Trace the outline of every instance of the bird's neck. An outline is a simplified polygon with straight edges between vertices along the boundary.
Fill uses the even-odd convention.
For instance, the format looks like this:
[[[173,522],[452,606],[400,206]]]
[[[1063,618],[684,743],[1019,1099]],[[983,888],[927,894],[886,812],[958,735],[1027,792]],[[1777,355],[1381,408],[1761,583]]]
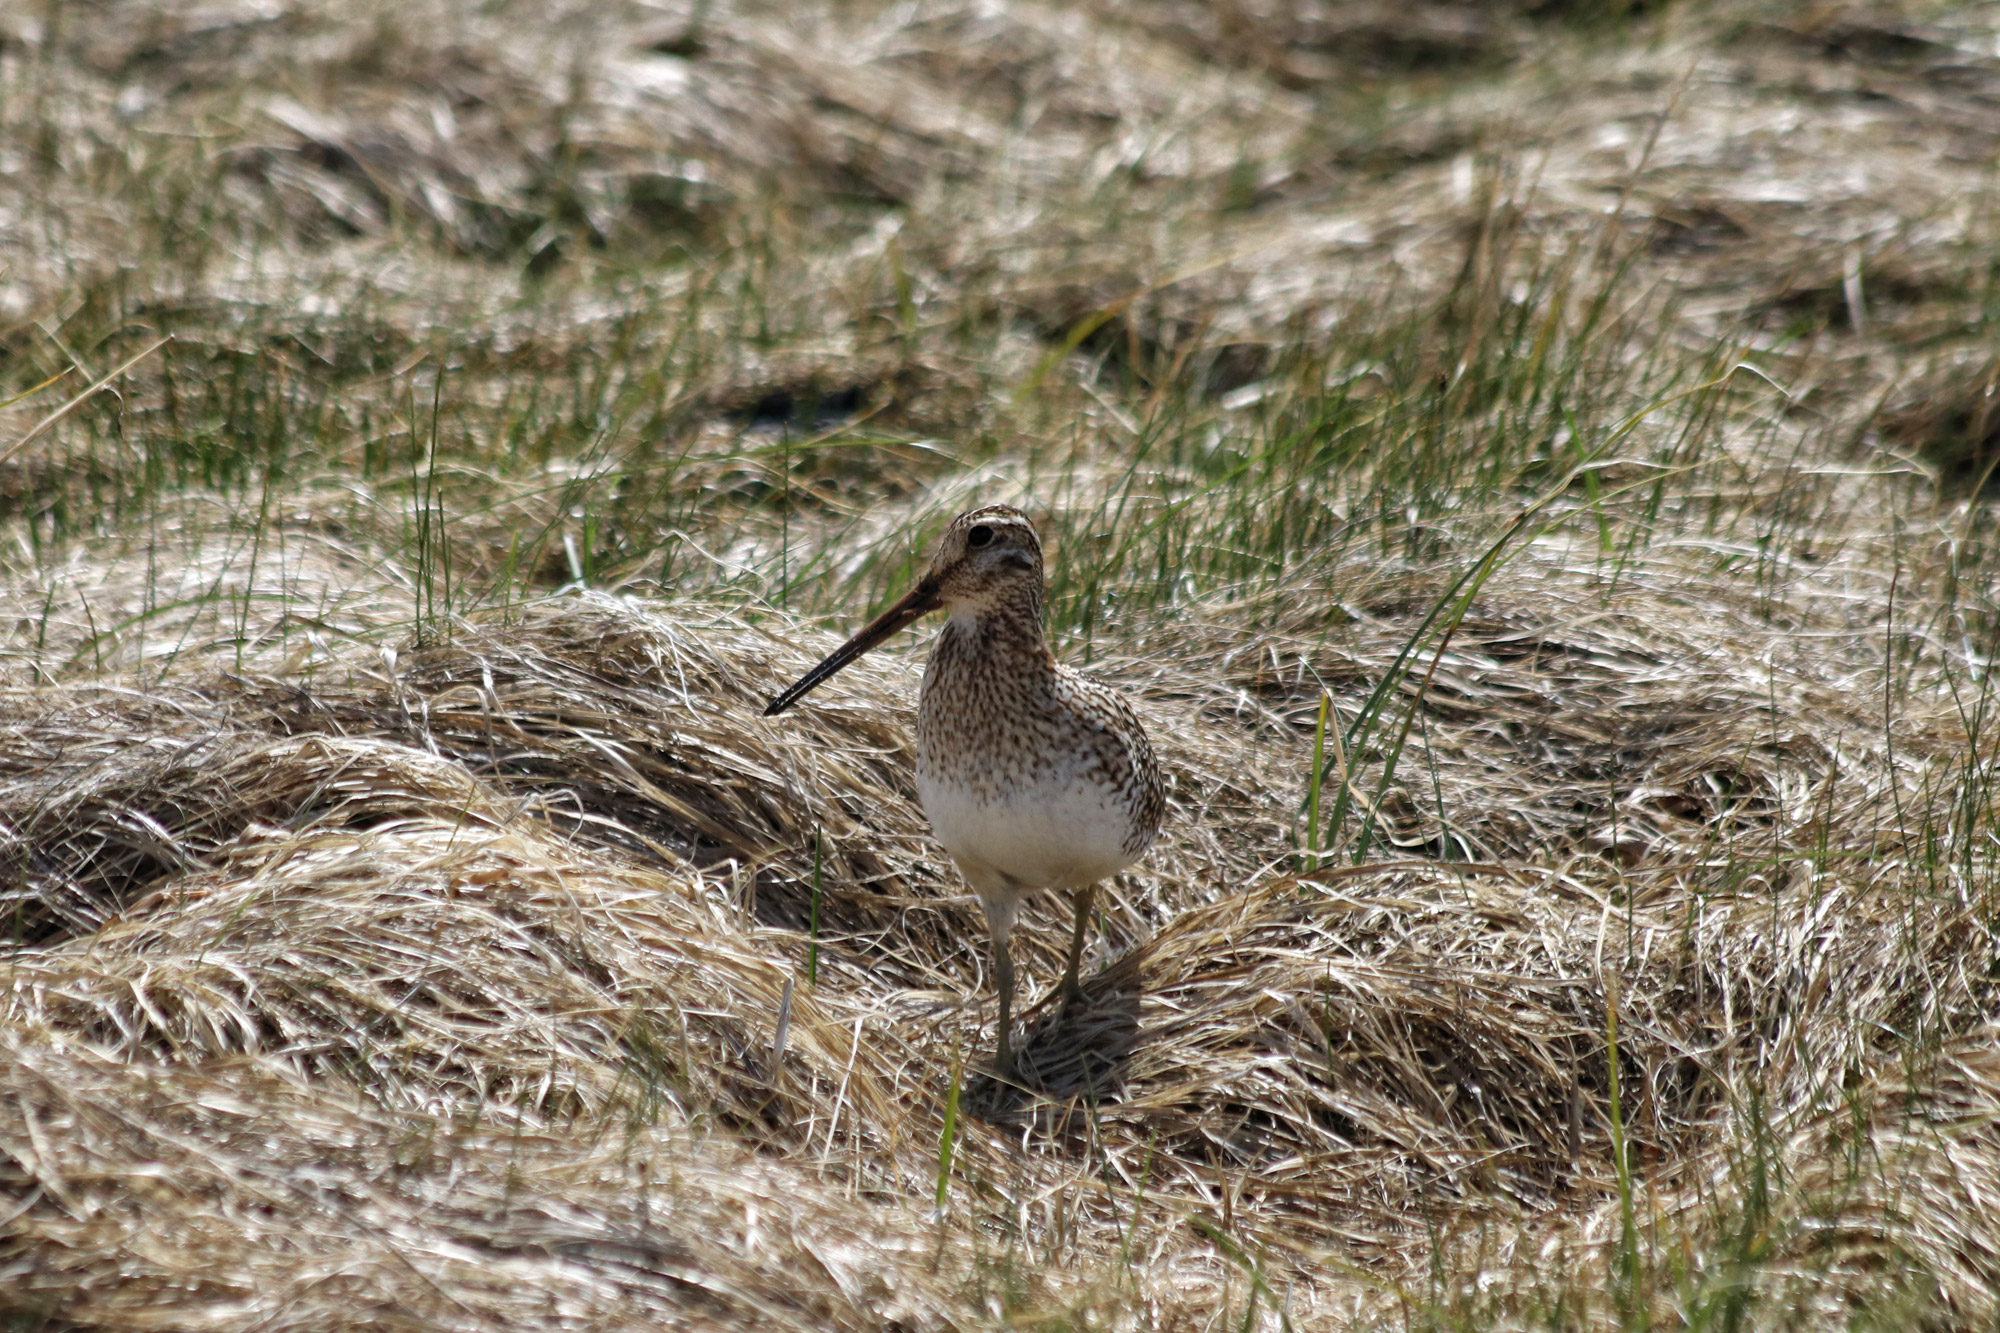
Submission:
[[[1040,588],[1023,588],[992,599],[963,599],[953,603],[938,647],[946,656],[1052,662],[1041,625],[1042,600]]]

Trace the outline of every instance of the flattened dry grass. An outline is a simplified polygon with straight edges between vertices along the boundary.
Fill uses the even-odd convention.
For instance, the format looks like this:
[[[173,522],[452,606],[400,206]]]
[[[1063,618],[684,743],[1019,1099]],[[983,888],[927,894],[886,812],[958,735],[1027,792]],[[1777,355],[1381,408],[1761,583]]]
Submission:
[[[1408,1328],[1986,1327],[1998,1315],[1996,1083],[1990,441],[1992,35],[1963,11],[1682,5],[1611,15],[1558,6],[605,6],[159,7],[0,16],[0,263],[0,446],[166,331],[167,344],[0,466],[0,1197],[0,1317],[29,1327]],[[993,1081],[989,963],[979,908],[926,830],[909,771],[919,643],[892,644],[776,722],[761,707],[912,573],[937,522],[977,498],[1029,503],[1051,541],[1056,648],[1127,691],[1159,744],[1172,812],[1159,847],[1100,896],[1081,1007],[1028,1009],[1019,1087]],[[1014,947],[1035,994],[1060,970],[1065,905],[1032,905]]]
[[[8,1021],[99,1076],[204,1069],[477,1156],[498,1122],[615,1145],[622,1171],[676,1140],[655,1125],[701,1126],[703,1154],[746,1140],[833,1193],[796,1227],[874,1234],[838,1201],[845,1192],[923,1225],[950,1069],[987,1046],[978,907],[922,836],[908,777],[909,671],[894,660],[862,664],[796,723],[775,728],[757,715],[772,686],[813,661],[828,638],[796,643],[718,617],[693,622],[606,598],[529,608],[524,620],[462,625],[448,644],[320,668],[312,685],[213,677],[174,741],[143,723],[163,710],[85,686],[42,690],[43,758],[6,804],[40,893],[23,897],[16,919],[40,922],[9,962]],[[1956,1031],[1985,1005],[1992,948],[1987,903],[1921,894],[1893,858],[1867,876],[1841,870],[1881,793],[1858,757],[1810,786],[1752,787],[1757,772],[1726,724],[1710,740],[1734,764],[1729,792],[1671,791],[1678,815],[1631,806],[1619,837],[1571,833],[1572,852],[1501,860],[1395,860],[1293,875],[1282,836],[1292,793],[1246,785],[1245,744],[1278,745],[1267,726],[1213,708],[1149,705],[1174,777],[1176,813],[1160,853],[1112,894],[1086,1004],[1070,1018],[1028,1014],[1026,1091],[969,1075],[954,1168],[976,1199],[994,1192],[1016,1212],[1014,1245],[1051,1247],[1030,1261],[1034,1300],[1127,1301],[1107,1275],[1081,1296],[1055,1274],[1130,1252],[1139,1207],[1158,1247],[1186,1223],[1213,1218],[1271,1261],[1312,1271],[1329,1251],[1390,1268],[1443,1227],[1514,1227],[1600,1199],[1614,1181],[1608,1159],[1606,1005],[1620,1005],[1619,1076],[1632,1149],[1674,1177],[1703,1161],[1750,1073],[1774,1122],[1814,1113],[1832,1070],[1869,1070],[1885,1028]],[[1043,911],[1020,951],[1031,974],[1047,981],[1060,967],[1059,913]],[[574,1243],[673,1247],[707,1242],[659,1219],[664,1239],[638,1240],[629,1197],[608,1234]],[[814,831],[820,832],[818,985],[804,984]],[[345,1232],[299,1232],[281,1209],[269,1224],[337,1268]],[[597,1191],[615,1149],[545,1169]],[[398,1196],[398,1227],[469,1225]],[[401,1273],[358,1285],[368,1302],[404,1300]],[[39,1271],[39,1246],[59,1242],[22,1232],[19,1271]],[[565,1247],[528,1224],[501,1249]],[[1603,711],[1609,673],[1568,707]],[[33,1118],[13,1141],[32,1156],[48,1128]],[[604,1277],[606,1312],[642,1299]],[[1843,725],[1804,708],[1786,730]],[[124,1145],[141,1170],[156,1126]],[[461,1299],[451,1265],[420,1271]],[[1566,736],[1560,701],[1542,734]]]
[[[551,1319],[605,1326],[640,1321],[677,1327],[809,1329],[897,1320],[930,1325],[959,1304],[924,1229],[887,1230],[876,1208],[804,1186],[794,1173],[709,1137],[691,1138],[658,1129],[585,1138],[517,1124],[442,1127],[295,1079],[265,1062],[135,1063],[29,1029],[9,1029],[5,1078],[17,1125],[33,1128],[9,1145],[9,1192],[44,1204],[10,1223],[16,1237],[7,1270],[15,1312],[51,1310],[88,1325],[230,1328],[273,1314],[304,1327],[483,1327]]]

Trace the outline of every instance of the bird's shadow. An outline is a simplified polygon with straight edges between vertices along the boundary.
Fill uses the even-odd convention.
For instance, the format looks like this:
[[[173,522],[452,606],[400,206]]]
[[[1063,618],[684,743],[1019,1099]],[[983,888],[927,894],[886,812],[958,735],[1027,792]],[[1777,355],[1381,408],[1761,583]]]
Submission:
[[[989,1069],[967,1079],[961,1099],[967,1113],[991,1122],[1015,1125],[1041,1108],[1052,1110],[1060,1103],[1117,1101],[1122,1092],[1129,1063],[1140,1036],[1139,1013],[1145,944],[1120,956],[1109,968],[1084,982],[1082,998],[1068,1007],[1052,993],[1025,1013],[1026,1026],[1015,1049],[1015,1070],[1011,1078],[1002,1078]]]

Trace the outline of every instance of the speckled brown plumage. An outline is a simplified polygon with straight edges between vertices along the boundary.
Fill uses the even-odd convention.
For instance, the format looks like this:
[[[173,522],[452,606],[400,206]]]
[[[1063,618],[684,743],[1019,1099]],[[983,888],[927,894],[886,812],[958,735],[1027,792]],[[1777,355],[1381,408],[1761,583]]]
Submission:
[[[1134,858],[1144,853],[1158,831],[1165,802],[1150,744],[1133,710],[1116,692],[1056,663],[1042,638],[1038,585],[1034,597],[984,608],[979,614],[951,619],[933,646],[920,699],[918,730],[918,772],[931,781],[959,783],[982,800],[1001,800],[1009,790],[1049,779],[1057,768],[1083,763],[1084,777],[1131,811],[1122,848]]]
[[[1011,1073],[1012,964],[1006,943],[1022,897],[1051,888],[1074,894],[1076,913],[1069,960],[1062,984],[1066,1003],[1081,993],[1077,973],[1094,884],[1142,857],[1158,833],[1166,805],[1157,765],[1142,725],[1116,692],[1054,662],[1040,625],[1045,575],[1039,538],[1025,515],[1010,506],[988,506],[958,515],[940,540],[928,573],[908,595],[775,700],[766,713],[779,713],[846,664],[931,609],[945,609],[950,616],[931,653],[920,697],[917,743],[917,789],[934,831],[982,900],[991,933],[1000,999],[999,1066]]]

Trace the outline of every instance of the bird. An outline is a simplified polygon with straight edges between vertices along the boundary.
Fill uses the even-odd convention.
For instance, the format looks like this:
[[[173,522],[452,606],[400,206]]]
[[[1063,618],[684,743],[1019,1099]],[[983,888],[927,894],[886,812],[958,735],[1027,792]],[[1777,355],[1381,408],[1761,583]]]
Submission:
[[[1028,515],[1011,505],[991,504],[959,513],[943,531],[926,572],[906,594],[769,703],[764,716],[778,716],[856,659],[934,610],[948,616],[930,653],[919,696],[916,744],[916,789],[931,828],[981,902],[989,932],[999,999],[996,1069],[1007,1078],[1017,1073],[1010,1029],[1016,981],[1008,941],[1023,898],[1050,890],[1070,893],[1075,913],[1066,971],[1060,984],[1065,1011],[1082,997],[1078,971],[1096,885],[1141,859],[1157,838],[1166,808],[1160,769],[1143,725],[1120,693],[1055,661],[1041,624],[1046,584],[1042,543]]]

